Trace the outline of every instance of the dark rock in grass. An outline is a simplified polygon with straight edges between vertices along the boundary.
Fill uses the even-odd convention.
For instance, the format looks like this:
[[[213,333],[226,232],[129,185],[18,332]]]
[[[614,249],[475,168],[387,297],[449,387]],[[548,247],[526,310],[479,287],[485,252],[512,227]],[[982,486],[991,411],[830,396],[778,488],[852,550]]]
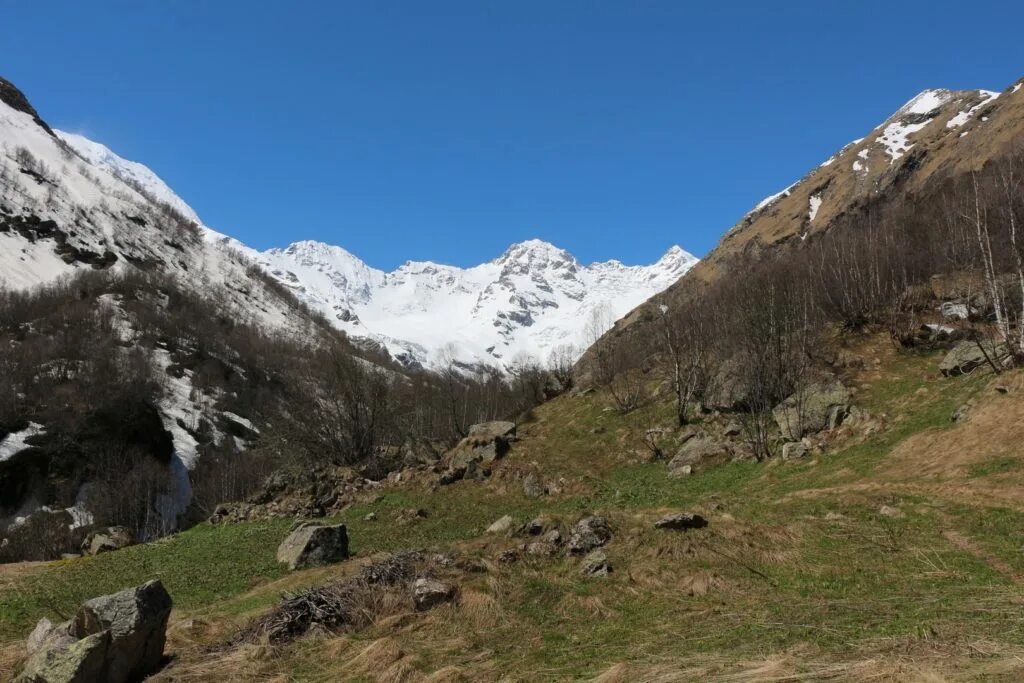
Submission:
[[[676,530],[686,530],[703,528],[708,526],[708,521],[700,515],[695,513],[678,513],[661,518],[655,522],[654,526],[659,529]]]
[[[612,566],[603,550],[595,550],[590,553],[581,561],[580,568],[580,573],[585,576],[590,577],[601,577],[608,576],[613,570]]]
[[[605,545],[611,540],[612,534],[606,518],[598,516],[589,516],[582,519],[571,528],[567,547],[568,553],[575,555],[582,555]]]

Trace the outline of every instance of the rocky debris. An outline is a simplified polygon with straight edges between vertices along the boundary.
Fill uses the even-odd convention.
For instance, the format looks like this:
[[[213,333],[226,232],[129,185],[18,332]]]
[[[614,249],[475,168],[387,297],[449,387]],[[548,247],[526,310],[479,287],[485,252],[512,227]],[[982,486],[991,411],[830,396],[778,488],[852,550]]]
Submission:
[[[406,467],[413,467],[419,465],[431,465],[437,462],[441,456],[433,443],[426,439],[410,437],[402,444],[400,451],[400,459],[402,464]]]
[[[594,550],[585,556],[580,564],[580,572],[583,576],[592,577],[604,577],[609,575],[613,570],[612,566],[603,550]]]
[[[791,460],[804,458],[811,454],[810,447],[806,440],[790,442],[783,444],[781,456],[783,460]]]
[[[505,564],[515,563],[519,558],[519,552],[515,549],[506,549],[499,554],[498,561]]]
[[[414,605],[418,611],[426,611],[444,603],[451,602],[455,596],[455,587],[433,578],[418,578],[413,585],[412,590]]]
[[[524,477],[522,481],[523,493],[528,497],[539,497],[549,494],[549,489],[542,481],[538,474],[534,472],[529,472]]]
[[[443,456],[442,463],[446,466],[446,470],[439,479],[440,484],[447,485],[466,478],[482,480],[490,476],[491,464],[506,455],[510,448],[510,444],[516,440],[516,426],[513,422],[497,421],[472,425],[468,435]]]
[[[540,535],[546,531],[556,527],[555,521],[545,516],[541,516],[527,522],[520,530],[523,533],[532,536],[536,536]]]
[[[970,373],[982,365],[988,365],[990,361],[998,367],[1004,367],[1009,359],[1009,354],[1005,345],[987,341],[981,342],[965,340],[957,343],[945,356],[939,367],[941,373],[947,378]]]
[[[611,530],[607,521],[604,517],[596,516],[587,516],[575,524],[570,531],[567,546],[567,550],[570,554],[579,555],[585,554],[597,548],[602,547],[610,541],[612,536]]]
[[[345,525],[324,526],[306,522],[301,523],[286,537],[277,550],[277,561],[288,565],[291,570],[322,566],[335,563],[347,559],[349,554],[347,529]]]
[[[809,385],[786,399],[773,410],[773,416],[783,435],[787,440],[797,441],[806,434],[819,432],[826,428],[833,429],[839,426],[848,414],[850,409],[850,391],[838,381],[834,380],[818,382]]]
[[[658,520],[654,523],[654,527],[658,529],[677,530],[687,530],[704,528],[708,526],[708,521],[701,515],[694,513],[678,513],[666,516]]]
[[[209,519],[210,524],[235,523],[289,517],[319,518],[340,512],[368,492],[380,488],[382,485],[363,476],[352,468],[344,467],[326,467],[300,472],[277,471],[269,476],[258,491],[244,502],[224,503],[218,505]]]
[[[502,534],[510,531],[514,522],[513,518],[509,515],[505,515],[493,523],[487,528],[486,532],[490,534]]]
[[[110,526],[90,533],[83,542],[81,548],[83,555],[96,555],[106,552],[118,550],[135,544],[135,536],[129,528],[121,526]]]
[[[681,476],[690,473],[694,467],[719,462],[731,457],[732,452],[729,446],[707,436],[696,436],[687,440],[673,458],[668,463],[669,476]],[[688,466],[690,470],[682,472]]]
[[[159,581],[150,581],[144,585],[87,601],[81,606],[73,619],[56,626],[45,619],[40,621],[28,642],[30,656],[21,675],[15,680],[21,683],[89,683],[100,681],[107,683],[125,683],[142,679],[160,667],[166,638],[166,627],[173,602]]]

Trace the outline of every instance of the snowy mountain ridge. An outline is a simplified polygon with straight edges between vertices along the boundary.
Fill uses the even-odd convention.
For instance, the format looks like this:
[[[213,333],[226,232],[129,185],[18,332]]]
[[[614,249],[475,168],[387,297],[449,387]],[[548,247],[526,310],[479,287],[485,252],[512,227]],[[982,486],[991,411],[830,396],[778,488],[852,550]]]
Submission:
[[[626,266],[616,260],[582,265],[570,253],[547,242],[535,239],[511,245],[502,255],[484,264],[463,268],[426,261],[409,261],[389,273],[371,267],[344,249],[312,241],[297,242],[285,248],[244,252],[316,310],[320,311],[351,336],[369,339],[384,346],[394,357],[407,365],[437,367],[452,360],[463,365],[504,366],[522,353],[544,361],[556,346],[567,344],[582,348],[587,344],[584,329],[596,310],[611,321],[673,283],[698,261],[680,247],[672,247],[656,263],[646,266]]]
[[[697,262],[697,258],[675,245],[651,266],[628,266],[614,260],[582,266],[570,253],[542,240],[529,240],[511,245],[503,254],[491,261],[468,269],[426,261],[409,261],[390,273],[372,267],[342,247],[305,240],[262,252],[202,225],[196,212],[151,170],[139,163],[124,159],[105,146],[75,133],[54,132],[89,163],[127,182],[200,225],[207,243],[230,248],[251,260],[354,339],[364,340],[383,348],[406,366],[435,368],[452,361],[463,367],[489,366],[503,368],[519,354],[528,354],[543,362],[557,345],[570,345],[581,350],[589,343],[583,331],[597,309],[610,322],[675,282]]]

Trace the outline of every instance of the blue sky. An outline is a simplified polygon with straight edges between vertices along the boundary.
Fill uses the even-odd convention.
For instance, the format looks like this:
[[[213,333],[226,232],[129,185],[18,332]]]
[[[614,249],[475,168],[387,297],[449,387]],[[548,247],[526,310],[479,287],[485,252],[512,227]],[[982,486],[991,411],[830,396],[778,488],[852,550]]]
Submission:
[[[493,258],[511,242],[538,236],[568,249],[584,262],[616,258],[628,263],[652,262],[674,242],[701,256],[757,200],[789,184],[850,140],[861,136],[917,92],[928,87],[1001,89],[1024,73],[1024,2],[688,2],[678,1],[354,2],[23,2],[1,0],[5,31],[0,50],[0,74],[20,85],[50,124],[87,135],[156,170],[212,226],[260,248],[311,238],[340,244],[376,267],[391,268],[410,258],[467,265]]]

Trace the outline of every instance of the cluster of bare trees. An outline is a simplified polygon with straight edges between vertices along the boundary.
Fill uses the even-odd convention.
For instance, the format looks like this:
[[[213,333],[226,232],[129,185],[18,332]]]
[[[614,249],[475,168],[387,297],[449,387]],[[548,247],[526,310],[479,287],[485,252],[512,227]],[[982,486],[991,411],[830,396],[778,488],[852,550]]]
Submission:
[[[759,458],[771,456],[775,429],[771,410],[786,398],[801,396],[822,360],[820,333],[828,327],[849,331],[887,329],[895,342],[905,347],[919,342],[923,323],[939,324],[979,343],[992,357],[992,368],[1024,361],[1024,237],[1020,234],[1024,183],[1024,152],[1017,148],[970,175],[947,180],[926,196],[879,197],[836,221],[827,232],[755,256],[739,254],[723,266],[729,272],[688,297],[663,297],[642,334],[607,334],[611,322],[596,312],[588,329],[592,346],[586,359],[595,384],[606,387],[616,408],[628,412],[644,401],[644,387],[666,379],[671,386],[677,422],[684,425],[701,406],[735,410],[753,453]],[[644,370],[652,366],[657,370],[645,379]]]

